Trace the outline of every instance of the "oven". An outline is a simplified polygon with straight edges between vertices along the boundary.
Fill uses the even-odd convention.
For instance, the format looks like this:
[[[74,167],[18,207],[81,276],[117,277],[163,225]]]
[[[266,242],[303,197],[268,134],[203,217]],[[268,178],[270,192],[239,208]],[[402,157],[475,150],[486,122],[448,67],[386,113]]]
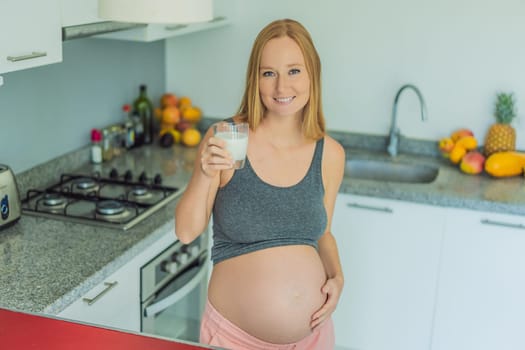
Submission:
[[[147,263],[141,269],[141,332],[181,340],[198,342],[199,338],[200,322],[207,298],[207,289],[211,264],[209,257],[209,229],[188,245],[177,241]]]

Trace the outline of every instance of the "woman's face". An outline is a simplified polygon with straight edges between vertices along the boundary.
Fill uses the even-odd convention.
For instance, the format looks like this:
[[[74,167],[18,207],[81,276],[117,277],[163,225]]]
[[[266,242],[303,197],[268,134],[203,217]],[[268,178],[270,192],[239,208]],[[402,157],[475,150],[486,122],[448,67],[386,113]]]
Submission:
[[[270,115],[279,116],[297,116],[302,115],[302,111],[309,99],[310,93],[310,79],[305,64],[303,55],[299,47],[294,40],[288,37],[282,37],[273,39],[267,42],[263,49],[259,71],[259,81],[260,97],[266,109],[266,116]]]

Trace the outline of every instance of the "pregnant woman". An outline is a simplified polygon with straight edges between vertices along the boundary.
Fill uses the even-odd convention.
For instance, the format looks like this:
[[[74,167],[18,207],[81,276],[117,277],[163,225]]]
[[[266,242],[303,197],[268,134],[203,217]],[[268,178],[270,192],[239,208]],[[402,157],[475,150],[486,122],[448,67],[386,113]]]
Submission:
[[[183,243],[189,243],[205,230],[213,213],[213,244],[212,251],[213,269],[208,292],[208,300],[201,326],[201,342],[230,349],[333,349],[335,340],[331,314],[335,310],[344,282],[336,243],[330,229],[335,200],[343,176],[345,156],[342,146],[327,135],[321,101],[320,60],[308,31],[297,21],[285,19],[270,23],[259,34],[254,43],[248,64],[245,93],[234,122],[247,122],[250,126],[246,164],[242,169],[233,169],[233,161],[222,140],[213,136],[210,129],[201,142],[192,177],[176,209],[176,234]]]

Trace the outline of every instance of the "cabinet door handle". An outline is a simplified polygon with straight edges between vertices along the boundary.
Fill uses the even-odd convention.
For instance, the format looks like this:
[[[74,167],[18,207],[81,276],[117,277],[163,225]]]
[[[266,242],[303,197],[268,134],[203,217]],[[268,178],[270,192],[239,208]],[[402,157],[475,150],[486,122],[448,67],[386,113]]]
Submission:
[[[14,62],[31,59],[48,56],[47,55],[47,52],[33,52],[30,54],[23,55],[19,56],[7,56],[7,60]]]
[[[488,219],[482,219],[481,222],[482,224],[500,226],[512,228],[521,229],[525,229],[525,225],[521,224],[508,223],[506,222],[495,221]]]
[[[388,213],[393,213],[393,211],[391,208],[385,207],[380,207],[364,205],[356,203],[347,203],[347,207],[376,211]]]
[[[92,305],[93,304],[110,290],[118,284],[118,281],[113,281],[115,282],[104,282],[104,284],[106,287],[98,294],[95,297],[91,298],[83,298],[83,301],[87,303],[88,305]]]

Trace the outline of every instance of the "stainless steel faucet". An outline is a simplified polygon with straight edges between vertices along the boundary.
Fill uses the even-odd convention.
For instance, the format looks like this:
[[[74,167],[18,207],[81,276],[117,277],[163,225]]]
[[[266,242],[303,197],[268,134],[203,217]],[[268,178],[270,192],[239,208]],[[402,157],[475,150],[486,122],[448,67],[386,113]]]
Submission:
[[[398,151],[399,140],[401,136],[400,130],[397,126],[397,105],[401,94],[405,89],[409,88],[415,91],[418,97],[420,102],[421,114],[421,120],[423,121],[427,120],[427,116],[426,107],[423,96],[417,87],[411,84],[406,84],[401,87],[398,91],[395,97],[393,106],[392,115],[392,119],[390,131],[389,136],[389,143],[387,147],[388,154],[393,157],[397,155]]]

